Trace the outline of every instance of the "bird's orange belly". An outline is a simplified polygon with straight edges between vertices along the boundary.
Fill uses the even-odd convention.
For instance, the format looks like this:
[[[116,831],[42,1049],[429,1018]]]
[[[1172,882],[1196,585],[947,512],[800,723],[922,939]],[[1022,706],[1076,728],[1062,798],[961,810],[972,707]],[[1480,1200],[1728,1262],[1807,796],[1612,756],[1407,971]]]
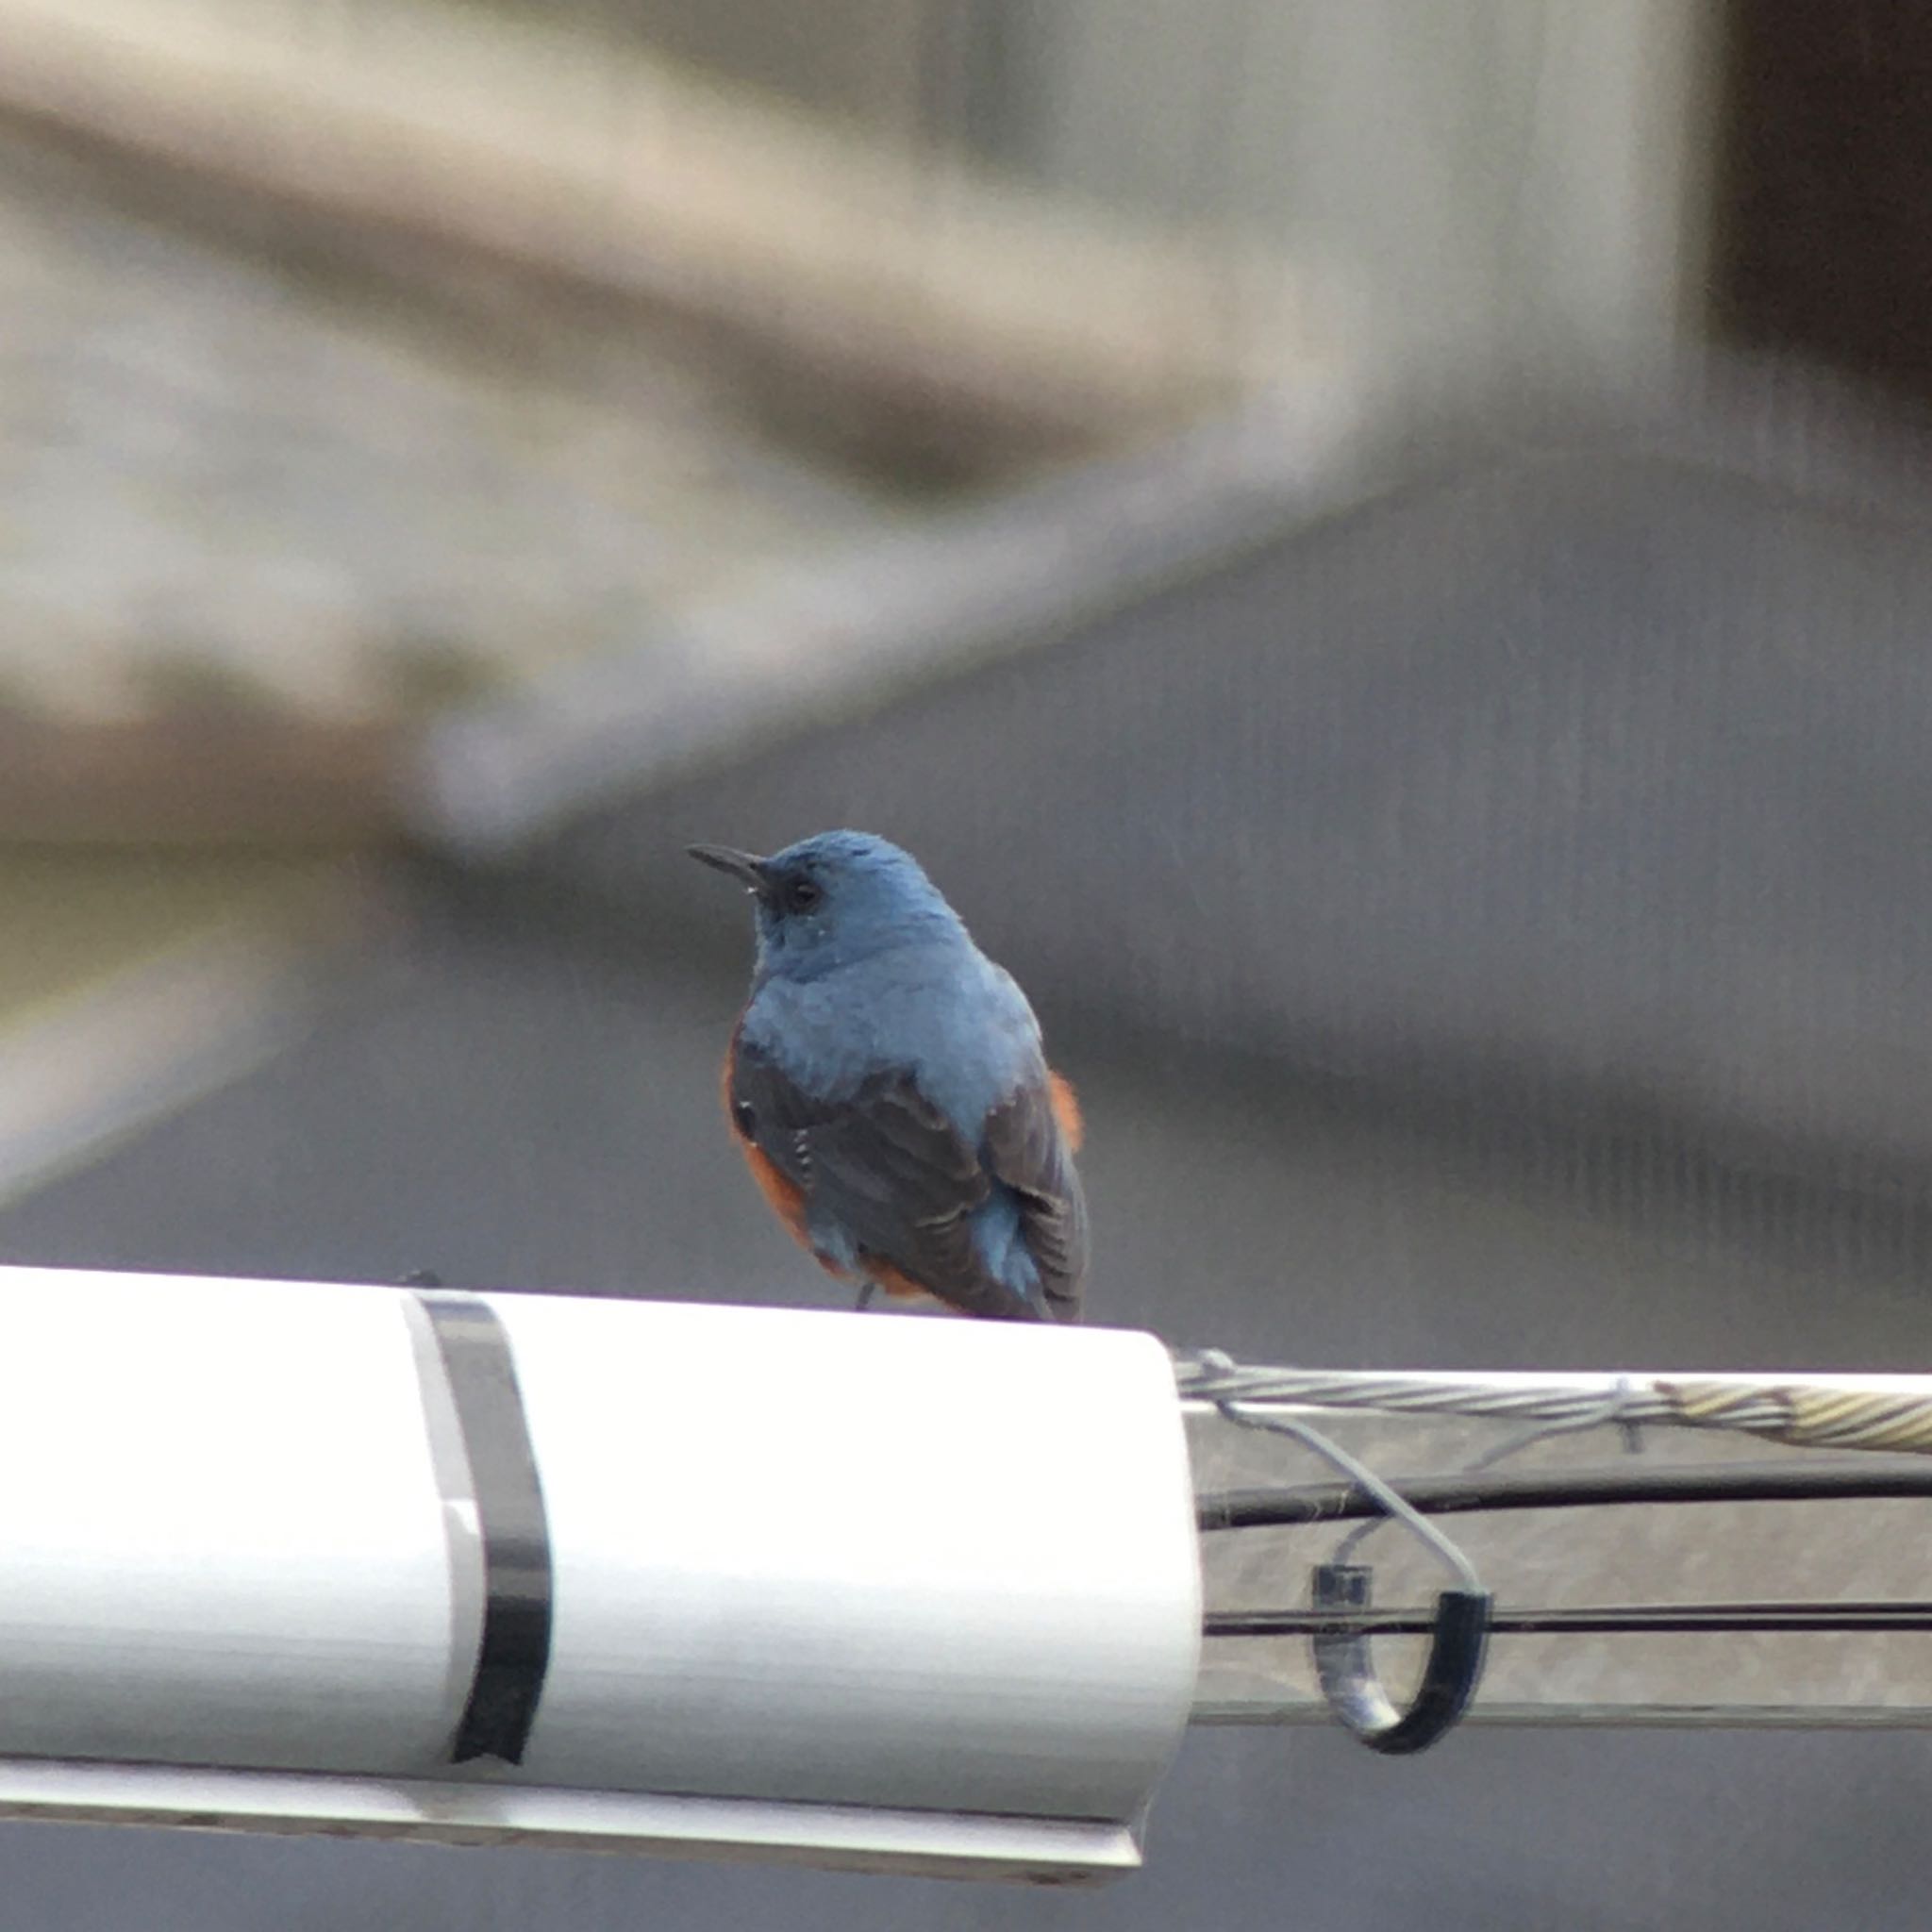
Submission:
[[[1048,1076],[1050,1106],[1069,1153],[1078,1153],[1084,1138],[1084,1121],[1074,1089],[1067,1079],[1057,1072],[1049,1070]]]

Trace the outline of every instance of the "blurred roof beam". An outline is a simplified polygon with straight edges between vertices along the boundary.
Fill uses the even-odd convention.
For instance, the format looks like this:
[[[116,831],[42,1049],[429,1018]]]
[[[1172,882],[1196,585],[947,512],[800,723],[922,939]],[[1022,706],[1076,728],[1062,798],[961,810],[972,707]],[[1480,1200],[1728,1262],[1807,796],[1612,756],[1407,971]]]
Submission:
[[[824,408],[866,415],[875,440],[1055,454],[1186,418],[1259,386],[1333,379],[1341,350],[1317,341],[1315,292],[1282,256],[1218,229],[1177,234],[977,174],[928,151],[862,140],[767,96],[734,95],[612,40],[424,0],[333,14],[255,0],[0,0],[0,112],[107,145],[218,187],[511,267],[676,315],[824,392]]]

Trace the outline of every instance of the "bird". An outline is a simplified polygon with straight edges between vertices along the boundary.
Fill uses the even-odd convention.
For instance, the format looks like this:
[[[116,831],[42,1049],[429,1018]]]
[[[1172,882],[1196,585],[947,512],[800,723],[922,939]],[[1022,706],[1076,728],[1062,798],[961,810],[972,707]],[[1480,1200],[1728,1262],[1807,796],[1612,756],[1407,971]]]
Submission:
[[[878,835],[843,829],[817,833],[766,858],[721,845],[690,845],[689,856],[741,882],[754,899],[756,957],[749,996],[730,1038],[722,1078],[728,1122],[761,1192],[785,1226],[834,1277],[859,1284],[858,1309],[877,1288],[897,1298],[926,1295],[975,1319],[1078,1322],[1089,1258],[1088,1208],[1074,1160],[1084,1132],[1074,1087],[1046,1064],[1040,1024],[1015,979],[978,949],[962,921],[910,854]]]

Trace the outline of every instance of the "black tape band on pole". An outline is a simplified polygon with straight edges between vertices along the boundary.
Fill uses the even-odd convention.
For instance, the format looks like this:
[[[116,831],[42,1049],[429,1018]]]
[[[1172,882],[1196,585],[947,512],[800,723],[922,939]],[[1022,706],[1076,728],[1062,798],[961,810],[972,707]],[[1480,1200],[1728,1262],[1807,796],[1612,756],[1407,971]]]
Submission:
[[[493,1310],[476,1297],[454,1293],[425,1293],[417,1296],[430,1320],[451,1390],[475,1495],[485,1570],[485,1605],[475,1674],[451,1753],[454,1763],[489,1756],[520,1764],[536,1715],[550,1654],[553,1576],[547,1517],[508,1337]]]

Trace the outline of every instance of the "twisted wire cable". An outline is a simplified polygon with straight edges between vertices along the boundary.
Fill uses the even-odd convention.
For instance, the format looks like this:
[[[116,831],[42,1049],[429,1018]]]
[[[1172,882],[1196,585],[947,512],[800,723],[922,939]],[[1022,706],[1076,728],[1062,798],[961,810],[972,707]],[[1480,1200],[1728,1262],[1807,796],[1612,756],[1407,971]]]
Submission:
[[[1239,1364],[1216,1350],[1174,1355],[1177,1391],[1185,1405],[1257,1411],[1288,1408],[1456,1416],[1559,1426],[1611,1420],[1623,1424],[1666,1424],[1736,1432],[1803,1447],[1859,1449],[1932,1454],[1932,1378],[1893,1379],[1877,1388],[1857,1387],[1860,1378],[1783,1377],[1773,1379],[1618,1375],[1538,1382],[1534,1377],[1343,1372]]]

